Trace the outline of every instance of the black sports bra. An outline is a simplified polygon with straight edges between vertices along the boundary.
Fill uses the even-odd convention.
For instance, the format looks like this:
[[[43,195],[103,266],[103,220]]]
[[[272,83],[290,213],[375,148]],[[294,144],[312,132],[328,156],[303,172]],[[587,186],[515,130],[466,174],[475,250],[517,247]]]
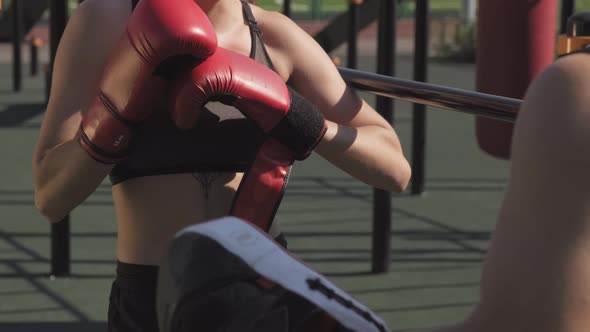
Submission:
[[[247,119],[235,108],[216,102],[207,103],[201,114],[195,127],[186,131],[176,128],[166,109],[159,109],[137,128],[134,138],[134,147],[130,155],[114,167],[110,174],[110,180],[113,185],[131,178],[154,175],[200,172],[246,172],[264,138],[263,134],[251,121]],[[249,25],[252,40],[250,57],[274,70],[271,60],[264,46],[261,34],[248,3],[242,0],[243,11]],[[139,0],[132,0],[133,9]]]

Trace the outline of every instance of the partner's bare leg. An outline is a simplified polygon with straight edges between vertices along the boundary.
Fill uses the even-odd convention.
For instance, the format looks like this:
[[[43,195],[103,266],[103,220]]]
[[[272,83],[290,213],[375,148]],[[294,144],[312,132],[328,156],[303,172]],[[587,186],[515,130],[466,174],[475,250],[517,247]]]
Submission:
[[[544,71],[532,84],[527,93],[516,124],[512,149],[510,179],[482,276],[480,303],[466,325],[466,329],[473,332],[520,332],[525,331],[548,332],[562,332],[587,331],[590,327],[590,54],[576,54],[561,59]]]

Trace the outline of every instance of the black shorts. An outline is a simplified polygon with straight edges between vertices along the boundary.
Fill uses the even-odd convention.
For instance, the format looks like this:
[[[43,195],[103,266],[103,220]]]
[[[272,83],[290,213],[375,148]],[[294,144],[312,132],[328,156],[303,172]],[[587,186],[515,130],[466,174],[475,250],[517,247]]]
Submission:
[[[156,293],[157,285],[158,267],[149,265],[141,265],[117,262],[117,276],[111,287],[111,292],[109,298],[108,321],[108,332],[158,332],[158,328],[156,306]],[[283,235],[281,234],[274,240],[286,248],[287,243]]]

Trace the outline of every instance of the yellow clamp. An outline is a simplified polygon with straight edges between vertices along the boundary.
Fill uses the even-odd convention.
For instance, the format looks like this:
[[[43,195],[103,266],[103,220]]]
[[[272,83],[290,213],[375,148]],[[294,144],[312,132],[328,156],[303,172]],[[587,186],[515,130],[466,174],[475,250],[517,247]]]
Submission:
[[[590,46],[590,12],[580,12],[573,15],[568,19],[567,26],[567,30],[566,34],[563,34],[558,37],[557,46],[557,51],[559,56],[565,55],[571,53],[584,49]]]

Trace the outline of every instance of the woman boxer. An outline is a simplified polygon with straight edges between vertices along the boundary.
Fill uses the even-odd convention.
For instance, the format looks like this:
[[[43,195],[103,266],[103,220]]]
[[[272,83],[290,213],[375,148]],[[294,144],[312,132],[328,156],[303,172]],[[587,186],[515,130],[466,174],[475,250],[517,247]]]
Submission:
[[[209,103],[199,115],[197,124],[188,130],[180,130],[173,122],[164,101],[167,75],[204,60],[213,53],[216,46],[250,57],[271,69],[320,110],[325,117],[326,131],[314,150],[333,164],[370,185],[391,191],[404,191],[410,176],[410,170],[395,132],[388,123],[346,86],[326,53],[303,31],[287,17],[235,0],[178,0],[158,12],[141,15],[136,10],[154,10],[157,6],[142,6],[142,1],[159,2],[152,0],[86,0],[79,7],[69,22],[59,47],[53,71],[52,91],[33,160],[36,208],[51,222],[57,222],[89,196],[106,176],[110,176],[117,217],[117,277],[111,290],[109,314],[110,331],[157,331],[154,296],[157,268],[167,243],[175,232],[186,225],[228,214],[236,190],[264,137],[258,127],[234,108],[220,103]],[[215,33],[211,33],[204,19],[197,15],[191,19],[198,29],[187,28],[178,18],[195,12],[191,6],[195,3],[202,9]],[[277,223],[268,232],[280,241],[282,237]],[[161,24],[169,24],[172,28],[153,32]],[[148,43],[137,42],[138,36],[147,37]],[[177,31],[169,36],[161,31]],[[181,9],[170,13],[172,7]]]

